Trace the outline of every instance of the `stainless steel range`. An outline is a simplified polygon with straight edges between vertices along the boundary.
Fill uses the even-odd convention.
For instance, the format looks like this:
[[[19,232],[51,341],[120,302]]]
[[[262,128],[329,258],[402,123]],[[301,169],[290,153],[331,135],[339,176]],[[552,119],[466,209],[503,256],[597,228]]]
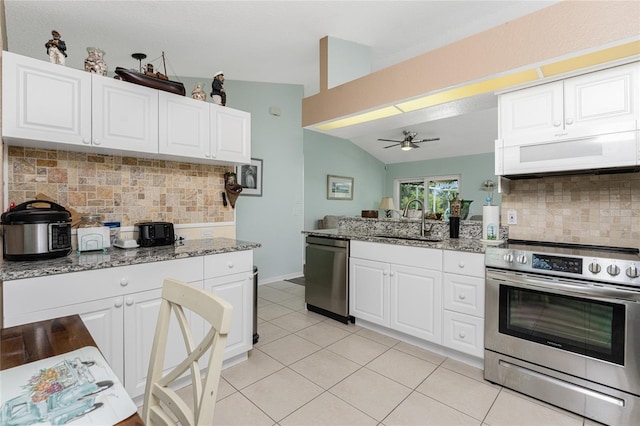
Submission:
[[[637,424],[640,420],[640,257],[637,249],[618,248],[509,240],[508,245],[487,248],[485,254],[486,272],[485,319],[485,379],[601,422],[616,425]]]

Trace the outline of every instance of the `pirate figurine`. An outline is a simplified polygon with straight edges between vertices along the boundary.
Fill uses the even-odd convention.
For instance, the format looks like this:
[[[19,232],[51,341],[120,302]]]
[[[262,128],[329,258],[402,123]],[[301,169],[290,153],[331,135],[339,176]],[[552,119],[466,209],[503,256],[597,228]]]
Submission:
[[[52,32],[52,38],[45,45],[51,63],[62,65],[65,65],[65,58],[67,57],[66,50],[66,46],[65,42],[60,39],[60,35],[58,31],[54,30]]]
[[[226,93],[223,87],[224,81],[224,76],[223,71],[218,71],[213,77],[211,97],[212,97],[212,102],[219,105],[226,106]]]

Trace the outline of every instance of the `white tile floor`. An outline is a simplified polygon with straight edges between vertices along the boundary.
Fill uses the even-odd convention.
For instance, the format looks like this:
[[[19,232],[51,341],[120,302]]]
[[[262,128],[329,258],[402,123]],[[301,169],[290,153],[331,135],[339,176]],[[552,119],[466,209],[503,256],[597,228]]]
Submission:
[[[222,371],[214,422],[218,425],[378,425],[382,426],[403,425],[597,425],[581,417],[484,381],[481,370],[352,324],[346,325],[304,310],[304,286],[286,282],[259,286],[258,331],[261,337],[246,361]]]

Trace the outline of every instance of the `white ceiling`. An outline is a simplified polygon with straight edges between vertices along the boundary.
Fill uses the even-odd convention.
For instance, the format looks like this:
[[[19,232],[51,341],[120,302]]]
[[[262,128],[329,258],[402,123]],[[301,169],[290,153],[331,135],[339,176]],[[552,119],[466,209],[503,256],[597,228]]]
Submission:
[[[319,85],[319,40],[326,35],[370,46],[373,72],[551,5],[557,1],[239,1],[192,1],[188,0],[154,1],[4,0],[8,51],[47,60],[44,44],[50,37],[51,29],[57,29],[67,45],[67,66],[83,70],[87,46],[103,48],[110,71],[117,66],[132,68],[139,64],[130,55],[135,52],[145,52],[151,61],[165,52],[168,75],[194,77],[212,76],[217,70],[223,70],[227,79],[304,85],[305,97],[317,93]],[[387,164],[492,151],[497,132],[495,100],[486,98],[395,118],[330,133],[350,140]],[[400,139],[404,128],[419,133],[418,138],[441,137],[439,142],[423,143],[420,149],[404,152],[398,149],[381,149],[387,145],[376,138]],[[451,118],[435,120],[444,116]]]

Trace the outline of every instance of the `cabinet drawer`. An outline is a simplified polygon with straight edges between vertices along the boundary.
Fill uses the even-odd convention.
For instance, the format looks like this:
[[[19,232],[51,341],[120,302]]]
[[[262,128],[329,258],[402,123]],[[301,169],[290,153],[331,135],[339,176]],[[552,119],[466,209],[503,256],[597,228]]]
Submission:
[[[243,272],[248,272],[252,271],[253,263],[253,251],[249,250],[243,251],[210,255],[204,257],[204,279],[228,275]]]
[[[350,256],[365,259],[376,261],[436,270],[441,270],[442,266],[442,250],[422,247],[414,247],[398,245],[357,241],[352,241],[350,247]]]
[[[443,291],[444,297],[444,308],[453,311],[484,318],[485,282],[484,278],[472,277],[454,274],[444,273],[444,287]]]
[[[452,349],[478,357],[483,357],[484,345],[484,320],[479,318],[463,314],[447,311],[445,309],[443,319],[443,345]]]
[[[8,281],[3,283],[3,303],[4,313],[6,317],[101,299],[115,297],[125,294],[161,288],[164,279],[169,277],[188,282],[202,280],[202,257],[181,259],[70,273]]]
[[[444,250],[444,261],[443,268],[444,272],[480,277],[484,277],[485,270],[484,259],[484,254],[455,251]]]

